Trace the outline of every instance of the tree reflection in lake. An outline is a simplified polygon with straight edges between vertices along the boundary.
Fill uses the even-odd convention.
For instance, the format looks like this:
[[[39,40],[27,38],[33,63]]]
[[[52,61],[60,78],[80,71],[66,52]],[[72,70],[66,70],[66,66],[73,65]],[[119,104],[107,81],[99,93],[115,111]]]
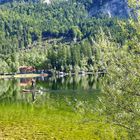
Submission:
[[[32,83],[33,79],[31,78],[12,79],[4,80],[0,80],[0,100],[5,102],[6,103],[7,101],[16,102],[24,102],[31,103],[31,102],[36,100],[40,100],[40,102],[45,101],[48,96],[49,95],[51,99],[62,101],[70,99],[68,100],[86,100],[86,101],[90,100],[94,101],[99,90],[99,83],[95,81],[94,77],[92,76],[87,76],[89,75],[85,76],[74,76],[68,77],[70,76],[64,77],[47,77],[43,78],[39,77],[40,78],[36,78],[36,83],[33,87]]]
[[[94,77],[95,76],[89,75],[85,76],[72,76],[68,77],[70,76],[62,77],[48,77],[44,78],[44,81],[41,80],[41,78],[38,78],[38,82],[37,84],[44,87],[44,88],[48,88],[52,90],[88,90],[99,89],[99,82],[96,81]]]
[[[18,83],[19,81],[14,79],[12,80],[7,79],[5,80],[0,80],[0,101],[4,101],[9,102],[16,101],[18,97],[19,99],[20,97],[20,95],[18,94],[20,91],[20,86],[19,88]]]

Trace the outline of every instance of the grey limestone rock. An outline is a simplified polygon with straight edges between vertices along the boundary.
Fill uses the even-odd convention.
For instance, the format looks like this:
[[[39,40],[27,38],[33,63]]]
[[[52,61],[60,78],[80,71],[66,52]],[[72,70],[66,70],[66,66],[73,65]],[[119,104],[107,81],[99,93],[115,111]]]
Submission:
[[[106,16],[113,17],[124,18],[128,18],[133,15],[133,14],[132,10],[133,11],[128,5],[128,1],[126,0],[94,0],[93,3],[93,5],[89,11],[89,16]]]

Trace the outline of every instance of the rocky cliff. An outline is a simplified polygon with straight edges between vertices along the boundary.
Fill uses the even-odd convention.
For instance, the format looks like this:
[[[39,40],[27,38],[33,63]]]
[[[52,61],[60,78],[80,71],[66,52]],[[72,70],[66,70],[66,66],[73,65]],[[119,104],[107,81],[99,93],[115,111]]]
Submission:
[[[100,16],[98,15],[103,16],[115,17],[124,18],[129,18],[133,13],[131,8],[129,8],[128,3],[128,1],[126,0],[94,0],[93,3],[93,4],[90,10],[89,11],[89,15],[92,16]]]

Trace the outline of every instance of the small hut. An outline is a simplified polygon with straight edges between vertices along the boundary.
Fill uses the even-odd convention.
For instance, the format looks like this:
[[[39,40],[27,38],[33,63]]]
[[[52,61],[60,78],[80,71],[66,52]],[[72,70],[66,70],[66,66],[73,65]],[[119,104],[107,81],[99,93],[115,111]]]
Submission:
[[[19,69],[20,73],[25,74],[30,73],[34,73],[36,71],[35,67],[31,66],[20,66]]]

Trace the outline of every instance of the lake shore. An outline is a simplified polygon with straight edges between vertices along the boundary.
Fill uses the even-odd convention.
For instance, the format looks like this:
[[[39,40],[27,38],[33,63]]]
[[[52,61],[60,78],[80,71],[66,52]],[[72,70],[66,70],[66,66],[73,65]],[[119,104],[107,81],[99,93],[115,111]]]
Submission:
[[[40,77],[42,76],[45,77],[51,74],[46,73],[43,73],[43,74],[42,73],[39,73],[39,74],[38,73],[29,73],[30,74],[26,73],[26,74],[5,74],[5,75],[0,75],[0,79],[5,79],[5,78],[33,78],[33,77]],[[75,75],[75,73],[71,73],[71,74],[68,73],[58,73],[59,72],[55,73],[55,75],[59,75],[59,76],[66,76],[66,75]],[[89,74],[89,73],[85,73],[85,74]],[[52,75],[52,74],[51,75]]]
[[[0,79],[13,78],[26,78],[41,77],[45,77],[53,75],[60,76],[61,77],[69,75],[70,76],[77,75],[81,76],[79,75],[83,76],[88,75],[97,75],[95,76],[106,74],[103,72],[95,72],[97,73],[93,72],[83,72],[85,71],[81,72],[72,73],[74,72],[67,73],[63,72],[56,71],[58,72],[51,72],[51,74],[49,73],[33,73],[19,74],[21,73],[17,74],[10,74],[0,75]]]
[[[39,77],[44,76],[45,77],[49,75],[45,73],[43,74],[36,74],[30,73],[32,74],[22,74],[8,75],[0,75],[0,79],[11,78],[28,78]]]

